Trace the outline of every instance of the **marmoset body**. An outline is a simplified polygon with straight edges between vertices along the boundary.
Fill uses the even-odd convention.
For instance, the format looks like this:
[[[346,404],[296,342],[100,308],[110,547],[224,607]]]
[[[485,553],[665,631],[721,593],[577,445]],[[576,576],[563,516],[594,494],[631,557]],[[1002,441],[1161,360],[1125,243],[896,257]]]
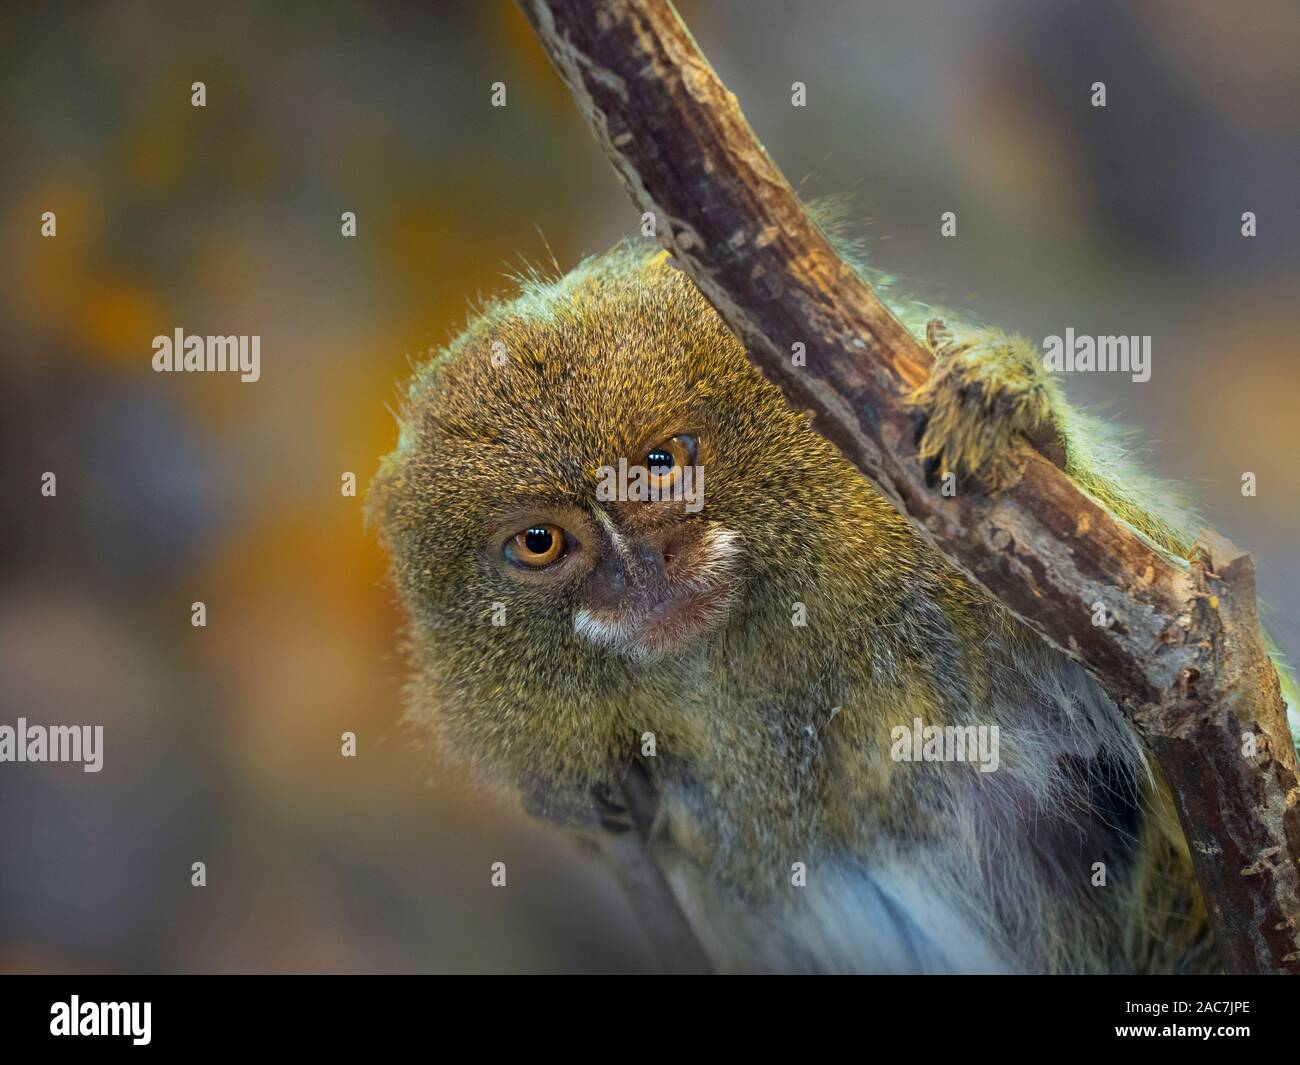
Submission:
[[[397,449],[383,461],[370,498],[409,621],[410,713],[491,785],[520,796],[532,814],[585,834],[617,828],[620,775],[635,763],[652,781],[660,802],[649,844],[715,965],[743,971],[1020,972],[1213,971],[1219,964],[1181,832],[1165,791],[1123,716],[1079,665],[1043,641],[939,555],[750,363],[742,345],[691,281],[648,243],[628,242],[556,279],[524,278],[519,294],[489,303],[409,384]],[[1061,441],[1066,472],[1149,538],[1178,555],[1190,548],[1189,521],[1126,457],[1124,444],[1105,425],[1068,408],[1027,341],[978,327],[926,328],[931,309],[897,302],[894,313],[936,350],[932,379],[912,397],[924,426],[922,453],[966,483],[999,480],[1016,436]],[[609,471],[621,463],[642,470],[641,492],[609,492]],[[694,510],[674,490],[689,472],[703,473]],[[953,758],[953,735],[968,753]]]

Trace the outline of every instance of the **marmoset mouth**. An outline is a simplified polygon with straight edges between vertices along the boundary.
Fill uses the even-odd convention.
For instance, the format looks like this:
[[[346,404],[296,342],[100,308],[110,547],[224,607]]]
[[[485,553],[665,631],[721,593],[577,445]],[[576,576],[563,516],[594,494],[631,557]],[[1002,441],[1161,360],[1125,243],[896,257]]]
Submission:
[[[577,635],[638,660],[653,660],[688,649],[695,640],[718,628],[727,617],[734,587],[729,579],[707,590],[690,590],[675,594],[649,607],[635,606],[597,611],[584,606],[575,614],[574,629]]]
[[[717,629],[727,618],[736,588],[735,562],[739,554],[738,537],[728,530],[713,527],[678,553],[665,552],[669,579],[651,589],[630,589],[625,597],[607,605],[583,605],[574,615],[574,634],[637,660],[651,660],[689,649],[694,641]]]

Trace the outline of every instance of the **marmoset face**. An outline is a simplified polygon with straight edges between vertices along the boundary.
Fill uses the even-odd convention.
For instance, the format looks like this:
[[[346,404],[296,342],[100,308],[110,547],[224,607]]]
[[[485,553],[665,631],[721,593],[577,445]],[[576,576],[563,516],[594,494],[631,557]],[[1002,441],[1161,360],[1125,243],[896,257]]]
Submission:
[[[744,599],[748,581],[795,555],[807,531],[793,487],[811,449],[820,456],[826,448],[751,366],[741,346],[690,282],[658,256],[628,267],[571,275],[546,294],[491,308],[413,387],[406,438],[398,455],[402,483],[385,488],[397,543],[421,569],[404,573],[410,595],[430,616],[465,621],[499,612],[500,627],[530,632],[533,648],[579,647],[641,663],[689,653],[722,627]]]
[[[860,649],[863,618],[888,617],[888,602],[900,596],[913,549],[902,521],[751,365],[740,343],[686,276],[643,247],[630,247],[594,259],[555,283],[526,285],[519,298],[489,306],[448,348],[418,373],[406,399],[400,447],[383,462],[370,502],[393,557],[395,581],[407,612],[415,676],[409,686],[413,717],[443,732],[447,747],[513,787],[543,797],[548,814],[605,774],[610,758],[625,757],[646,731],[675,735],[673,751],[704,750],[744,688],[751,703],[805,697],[839,668],[835,639],[852,632]],[[807,605],[818,613],[820,640],[802,638],[791,617]]]

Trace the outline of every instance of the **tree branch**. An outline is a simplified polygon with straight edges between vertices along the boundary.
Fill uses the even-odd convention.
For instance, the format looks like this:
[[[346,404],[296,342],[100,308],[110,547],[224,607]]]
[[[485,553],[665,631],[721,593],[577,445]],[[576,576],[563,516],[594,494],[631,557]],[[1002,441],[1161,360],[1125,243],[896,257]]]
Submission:
[[[928,542],[1056,646],[1080,660],[1135,723],[1172,790],[1224,960],[1230,972],[1300,972],[1300,787],[1280,689],[1257,624],[1251,561],[1221,538],[1205,532],[1191,565],[1163,554],[1081,490],[1043,456],[1023,445],[1019,481],[999,493],[945,497],[929,485],[916,451],[917,421],[903,397],[927,377],[931,357],[829,244],[752,132],[736,104],[666,0],[520,0],[520,5],[637,206],[654,213],[662,241],[744,343],[753,362],[913,524]],[[794,366],[788,354],[794,342],[806,344],[806,366]],[[1111,624],[1093,626],[1093,603],[1105,602]],[[1255,757],[1243,756],[1243,732],[1258,738]]]

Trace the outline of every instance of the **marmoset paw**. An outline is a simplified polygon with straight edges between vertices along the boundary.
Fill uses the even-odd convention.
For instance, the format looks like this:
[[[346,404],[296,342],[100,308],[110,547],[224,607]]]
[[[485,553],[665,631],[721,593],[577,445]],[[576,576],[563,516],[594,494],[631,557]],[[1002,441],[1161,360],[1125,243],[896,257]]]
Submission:
[[[1052,385],[1028,341],[988,329],[949,328],[937,318],[928,324],[926,340],[936,357],[929,380],[913,392],[908,400],[920,412],[919,453],[933,478],[954,474],[959,482],[971,481],[993,491],[1013,483],[1018,473],[1014,444],[1022,436],[1057,465],[1064,466],[1066,450],[1053,421]]]

